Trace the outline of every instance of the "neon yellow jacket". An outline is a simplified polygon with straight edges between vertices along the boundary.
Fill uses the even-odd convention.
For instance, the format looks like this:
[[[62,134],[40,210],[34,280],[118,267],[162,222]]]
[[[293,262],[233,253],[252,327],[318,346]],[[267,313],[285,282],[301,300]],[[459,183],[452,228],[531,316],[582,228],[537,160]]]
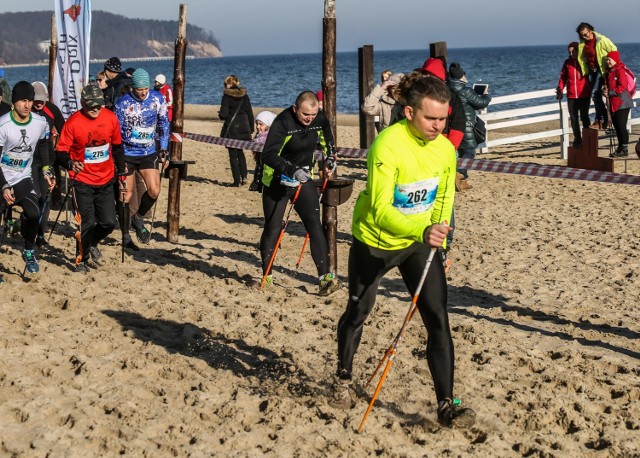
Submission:
[[[410,131],[405,119],[383,130],[370,147],[367,158],[368,174],[366,189],[360,193],[355,206],[352,223],[352,231],[355,238],[370,246],[386,250],[397,250],[407,248],[416,241],[423,242],[423,232],[428,226],[446,221],[450,222],[455,192],[456,158],[455,150],[450,141],[440,134],[434,141],[425,141],[414,136]]]
[[[604,75],[607,69],[606,57],[609,52],[617,50],[616,45],[607,37],[594,31],[596,41],[595,48],[597,64],[600,74]],[[581,38],[578,48],[578,55],[577,59],[581,68],[582,74],[586,76],[590,71],[587,60],[584,55],[585,40]]]

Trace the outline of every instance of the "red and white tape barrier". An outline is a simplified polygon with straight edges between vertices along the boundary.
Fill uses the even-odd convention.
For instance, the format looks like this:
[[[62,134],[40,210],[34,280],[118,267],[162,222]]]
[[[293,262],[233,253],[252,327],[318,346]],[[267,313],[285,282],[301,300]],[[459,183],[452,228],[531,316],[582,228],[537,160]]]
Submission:
[[[548,166],[530,163],[520,163],[475,159],[458,159],[458,166],[466,169],[486,172],[514,174],[518,175],[579,180],[632,185],[640,185],[640,176],[592,170],[581,169],[558,166]],[[184,133],[184,137],[195,141],[260,152],[264,144],[246,141],[189,133]],[[366,149],[336,147],[336,153],[339,158],[366,158],[367,154]]]

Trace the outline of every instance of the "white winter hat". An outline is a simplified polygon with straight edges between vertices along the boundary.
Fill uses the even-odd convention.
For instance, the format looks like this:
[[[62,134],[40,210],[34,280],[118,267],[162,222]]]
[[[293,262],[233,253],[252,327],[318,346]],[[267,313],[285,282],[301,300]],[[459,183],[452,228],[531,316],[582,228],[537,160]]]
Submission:
[[[166,79],[165,75],[161,74],[157,74],[155,78],[155,82],[157,82],[163,85],[166,83]]]
[[[255,119],[256,121],[260,121],[269,127],[270,127],[276,117],[277,116],[273,113],[269,111],[262,111],[257,114],[257,115]]]

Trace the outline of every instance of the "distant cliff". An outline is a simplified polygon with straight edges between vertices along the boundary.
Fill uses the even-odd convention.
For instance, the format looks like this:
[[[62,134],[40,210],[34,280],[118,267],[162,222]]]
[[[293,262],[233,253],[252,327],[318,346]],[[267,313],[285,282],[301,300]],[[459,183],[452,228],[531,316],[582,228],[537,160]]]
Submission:
[[[101,11],[92,11],[91,47],[90,54],[91,59],[106,59],[112,56],[123,58],[152,57],[170,57],[174,55],[175,41],[178,29],[178,21],[166,21],[130,18]],[[6,13],[0,14],[0,65],[35,63],[48,60],[48,47],[51,34],[51,11]],[[187,55],[197,57],[222,57],[217,38],[211,33],[199,27],[187,24]]]

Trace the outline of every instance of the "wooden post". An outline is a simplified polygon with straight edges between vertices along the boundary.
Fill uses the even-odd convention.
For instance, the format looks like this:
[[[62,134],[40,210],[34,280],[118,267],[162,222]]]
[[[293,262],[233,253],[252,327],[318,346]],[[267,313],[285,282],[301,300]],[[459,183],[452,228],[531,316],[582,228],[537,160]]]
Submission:
[[[338,145],[336,118],[336,33],[335,0],[325,0],[323,23],[323,104],[325,114],[332,128],[335,145]],[[337,266],[337,246],[336,242],[337,234],[337,206],[322,204],[322,213],[323,228],[328,246],[328,266],[330,272],[336,272]]]
[[[57,56],[57,33],[55,15],[54,13],[51,17],[51,36],[49,50],[49,62],[48,83],[47,83],[49,98],[49,102],[53,102],[53,84],[55,73],[55,67]],[[54,171],[56,179],[56,185],[51,192],[51,204],[53,208],[59,208],[62,202],[62,175],[60,166],[55,166]],[[53,139],[55,148],[59,137],[54,137]],[[65,183],[67,177],[65,174]],[[57,135],[61,134],[57,131]],[[67,210],[69,204],[67,202]]]
[[[49,101],[53,103],[53,85],[55,68],[55,64],[57,57],[57,33],[55,15],[54,13],[51,18],[51,37],[49,49],[49,74],[48,85]]]
[[[448,54],[447,50],[447,46],[446,42],[433,42],[435,43],[430,43],[429,47],[430,51],[430,57],[438,58],[442,58],[446,66]]]
[[[323,109],[332,127],[335,144],[337,145],[336,106],[336,30],[335,4],[335,0],[325,0],[325,6],[323,22],[323,80],[322,84],[323,90]]]
[[[184,129],[184,93],[185,71],[185,59],[187,43],[186,37],[187,19],[187,4],[180,4],[180,12],[178,34],[175,45],[173,89],[174,98],[173,117],[171,124],[171,130],[172,138],[170,146],[170,155],[171,161],[182,161],[182,140]],[[167,212],[167,238],[169,242],[176,243],[179,235],[180,197],[180,180],[181,176],[179,168],[169,168],[169,182]],[[179,137],[180,141],[173,141],[174,134]]]
[[[366,45],[358,49],[359,92],[359,107],[362,105],[366,96],[370,94],[374,86],[373,70],[374,66],[374,54],[372,45]],[[370,116],[359,110],[360,148],[367,149],[371,144],[375,137],[375,126],[373,116]]]

